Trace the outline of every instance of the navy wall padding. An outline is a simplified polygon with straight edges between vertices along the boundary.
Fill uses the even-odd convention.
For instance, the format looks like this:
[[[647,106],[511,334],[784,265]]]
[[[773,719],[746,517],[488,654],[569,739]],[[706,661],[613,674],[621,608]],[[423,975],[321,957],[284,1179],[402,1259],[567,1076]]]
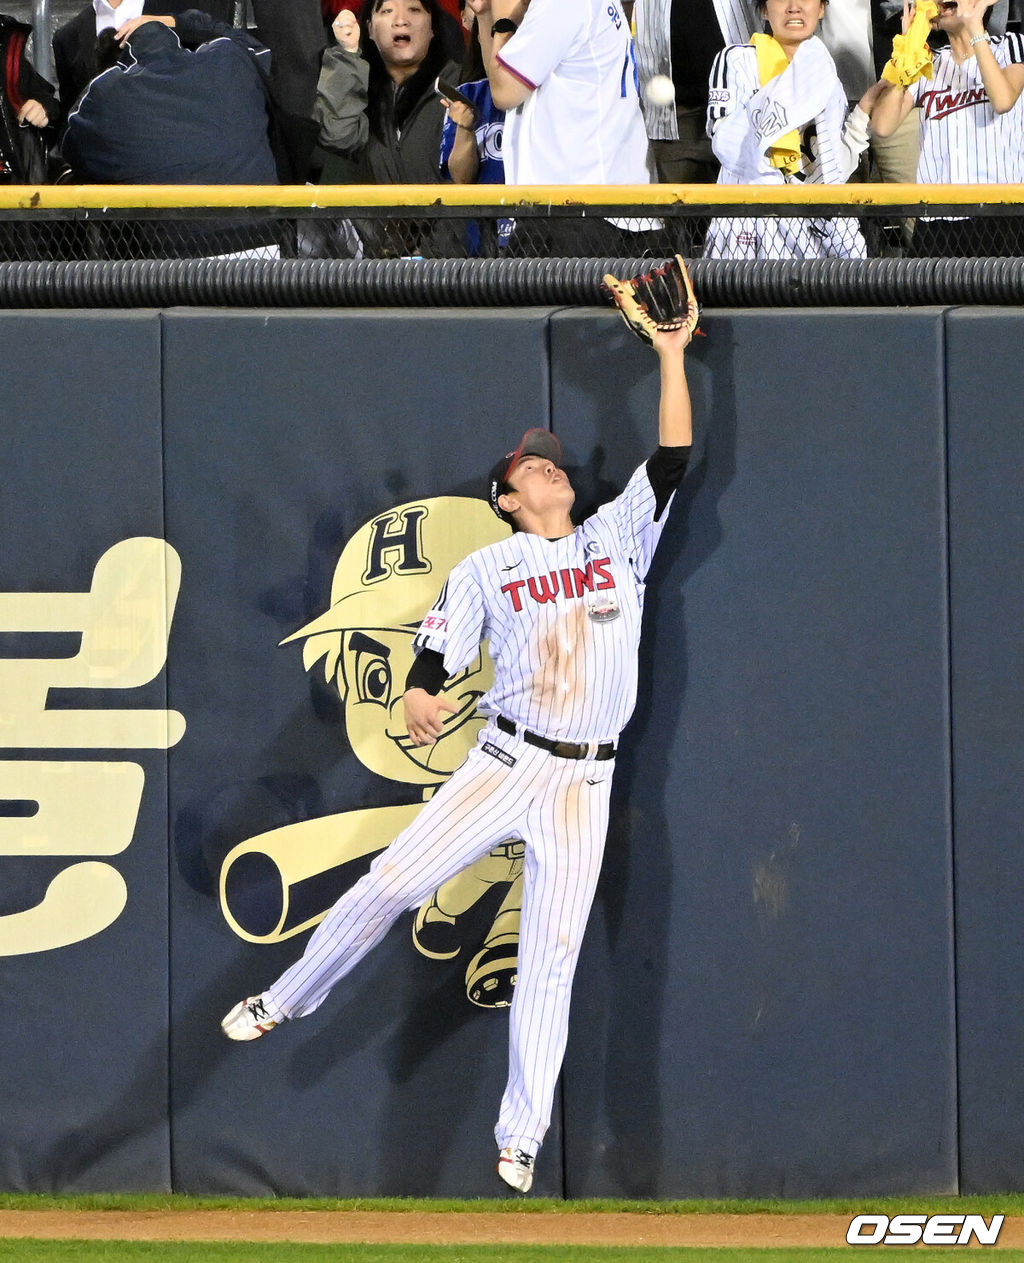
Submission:
[[[152,749],[80,750],[10,749],[18,733],[7,714],[0,730],[0,760],[137,762],[145,772],[144,788],[135,832],[126,851],[107,859],[128,885],[127,905],[115,923],[99,934],[56,950],[0,958],[0,981],[7,1010],[0,1096],[0,1187],[26,1191],[166,1190],[170,1188],[167,1025],[168,989],[167,794],[166,753]],[[155,313],[82,315],[0,312],[0,414],[3,418],[4,479],[0,499],[0,590],[6,593],[88,592],[99,557],[120,541],[133,536],[163,537],[159,316]],[[84,857],[0,856],[0,915],[13,915],[38,905],[56,874]],[[49,698],[49,706],[164,708],[166,701],[163,677],[131,691],[84,690],[72,698]],[[15,634],[3,627],[3,657],[71,657],[78,651],[80,636]]]
[[[650,573],[638,705],[620,753],[606,863],[578,974],[565,1072],[535,1186],[539,1195],[661,1197],[918,1195],[1024,1189],[1019,1009],[1022,883],[1015,866],[1022,805],[1021,549],[1020,310],[708,311],[687,360],[698,425],[693,458]],[[428,960],[413,949],[408,915],[315,1014],[251,1046],[228,1044],[217,1025],[234,1001],[260,990],[300,953],[306,934],[268,945],[240,938],[222,915],[217,885],[225,855],[254,834],[342,813],[408,808],[422,793],[361,764],[331,683],[304,668],[302,644],[280,642],[326,609],[343,546],[367,519],[407,500],[483,494],[486,470],[530,425],[550,426],[562,440],[582,511],[610,496],[653,447],[658,363],[609,310],[513,311],[1,313],[5,475],[0,497],[0,594],[85,592],[101,555],[134,536],[167,540],[183,566],[166,667],[152,682],[114,697],[51,696],[48,706],[174,708],[188,725],[170,751],[0,748],[0,766],[31,759],[135,761],[145,772],[142,805],[130,847],[108,861],[126,880],[129,902],[110,928],[62,949],[0,956],[6,1002],[0,1188],[35,1191],[169,1190],[191,1193],[486,1196],[496,1193],[492,1131],[506,1072],[506,1017],[467,1002],[464,959]],[[0,854],[0,919],[34,905],[68,859]],[[72,655],[74,643],[0,626],[0,658]],[[0,696],[0,741],[17,728]]]
[[[1024,1187],[1024,1138],[1017,1123],[1024,1107],[1020,1049],[1024,1035],[1019,999],[1024,981],[1024,872],[1020,860],[1021,821],[1024,817],[1024,663],[1021,652],[1024,599],[1020,577],[1024,540],[1024,507],[1020,487],[1024,448],[1019,405],[1024,374],[1020,359],[1020,313],[962,309],[948,314],[951,646],[955,834],[957,985],[962,1190],[967,1193]]]
[[[279,824],[351,808],[410,800],[407,788],[368,773],[347,747],[343,718],[303,671],[301,646],[278,643],[326,607],[341,546],[368,518],[396,504],[427,495],[482,495],[489,468],[529,425],[548,425],[546,326],[533,312],[515,316],[366,312],[345,315],[182,313],[165,318],[165,415],[168,455],[168,534],[185,561],[184,617],[175,639],[169,678],[173,703],[195,718],[172,762],[173,894],[172,1094],[175,1185],[185,1191],[358,1195],[381,1193],[482,1196],[494,1191],[492,1131],[507,1067],[507,1015],[470,1006],[463,989],[464,961],[428,961],[414,951],[407,917],[316,1013],[255,1046],[231,1045],[219,1034],[219,1019],[235,1001],[267,985],[300,954],[308,934],[276,946],[243,943],[228,930],[213,893],[220,862],[231,845]],[[557,1130],[538,1189],[557,1195],[561,1186]]]
[[[568,1196],[812,1196],[954,1190],[956,1175],[945,603],[942,323],[940,312],[888,314],[852,312],[709,315],[689,357],[698,424],[693,466],[674,507],[650,579],[640,705],[623,743],[602,892],[581,966],[565,1081]],[[652,431],[657,401],[657,363],[620,327],[590,312],[561,315],[552,324],[553,426],[575,453],[603,452],[610,482],[623,478],[623,453]]]

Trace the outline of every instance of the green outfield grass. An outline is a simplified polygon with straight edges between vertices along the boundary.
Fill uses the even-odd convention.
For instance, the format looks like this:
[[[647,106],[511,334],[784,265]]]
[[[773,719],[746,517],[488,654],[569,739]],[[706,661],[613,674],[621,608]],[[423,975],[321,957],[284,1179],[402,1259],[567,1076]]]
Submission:
[[[215,1242],[64,1241],[0,1238],[0,1263],[149,1263],[152,1259],[174,1263],[671,1263],[836,1263],[840,1256],[849,1261],[852,1247],[841,1245],[834,1248],[579,1246],[493,1245],[457,1246]],[[1009,1218],[1024,1214],[1024,1194],[959,1197],[945,1195],[816,1201],[757,1200],[723,1201],[554,1200],[521,1198],[465,1200],[396,1198],[358,1199],[237,1198],[115,1194],[87,1195],[0,1194],[0,1210],[114,1211],[118,1212],[218,1210],[266,1212],[303,1210],[325,1212],[340,1211],[482,1213],[528,1212],[567,1215],[583,1212],[699,1215],[730,1213],[790,1214],[943,1213],[1005,1214]],[[915,1249],[885,1248],[886,1260],[915,1259],[921,1263],[922,1247]],[[926,1249],[927,1263],[963,1256],[963,1249]],[[998,1263],[1024,1263],[1024,1249],[999,1249]]]
[[[361,1211],[399,1213],[445,1212],[450,1213],[550,1213],[743,1214],[790,1214],[931,1213],[956,1213],[1024,1215],[1024,1193],[991,1194],[972,1196],[937,1194],[870,1198],[850,1198],[814,1201],[777,1199],[735,1200],[700,1200],[548,1199],[512,1196],[494,1199],[361,1198],[353,1199],[266,1197],[197,1197],[173,1194],[101,1194],[65,1195],[0,1193],[0,1210],[62,1210],[163,1211],[176,1210],[297,1211]]]
[[[170,1263],[290,1263],[798,1263],[834,1263],[842,1255],[849,1259],[851,1247],[832,1249],[740,1249],[561,1246],[491,1246],[313,1245],[81,1242],[57,1242],[0,1239],[0,1261],[7,1263],[150,1263],[156,1259]],[[921,1262],[920,1250],[890,1249],[884,1256],[896,1263]],[[925,1254],[930,1263],[947,1263],[963,1254],[955,1249],[933,1249]],[[1022,1263],[1024,1251],[1000,1250],[998,1263]]]

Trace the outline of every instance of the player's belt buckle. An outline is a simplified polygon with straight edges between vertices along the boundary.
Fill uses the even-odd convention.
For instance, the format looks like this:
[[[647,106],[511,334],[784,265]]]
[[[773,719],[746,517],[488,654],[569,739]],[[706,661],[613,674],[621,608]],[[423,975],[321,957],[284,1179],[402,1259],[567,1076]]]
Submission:
[[[525,729],[519,729],[515,722],[500,714],[495,720],[496,726],[510,735],[515,735],[519,731],[524,742],[545,750],[556,757],[574,760],[579,760],[591,758],[598,761],[605,761],[615,757],[615,745],[610,742],[605,742],[593,747],[592,743],[574,743],[549,739]]]

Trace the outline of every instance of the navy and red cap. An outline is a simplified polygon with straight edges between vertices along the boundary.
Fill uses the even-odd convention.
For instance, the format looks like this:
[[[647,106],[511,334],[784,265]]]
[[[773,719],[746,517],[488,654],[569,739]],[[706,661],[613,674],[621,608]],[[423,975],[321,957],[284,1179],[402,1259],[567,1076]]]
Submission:
[[[524,435],[518,447],[504,455],[493,467],[489,476],[489,501],[494,512],[505,522],[512,524],[512,517],[499,507],[498,498],[510,490],[507,480],[517,462],[527,456],[539,456],[550,461],[560,469],[563,461],[563,451],[560,441],[550,431],[540,428],[531,428]]]

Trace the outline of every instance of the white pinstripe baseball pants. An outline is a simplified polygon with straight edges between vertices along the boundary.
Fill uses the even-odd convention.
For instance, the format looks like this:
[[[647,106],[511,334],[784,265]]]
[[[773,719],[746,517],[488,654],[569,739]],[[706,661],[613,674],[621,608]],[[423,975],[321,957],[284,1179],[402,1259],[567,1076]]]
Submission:
[[[339,899],[310,938],[303,956],[262,994],[269,1011],[294,1019],[315,1011],[330,991],[383,937],[401,912],[418,907],[434,890],[505,839],[520,838],[525,844],[523,904],[520,928],[517,981],[509,1016],[509,1075],[495,1132],[499,1148],[511,1145],[535,1154],[549,1125],[554,1092],[565,1049],[572,981],[602,862],[614,761],[563,760],[487,725],[467,759],[393,843],[375,859],[368,873]],[[515,760],[511,767],[484,749],[488,744]]]

